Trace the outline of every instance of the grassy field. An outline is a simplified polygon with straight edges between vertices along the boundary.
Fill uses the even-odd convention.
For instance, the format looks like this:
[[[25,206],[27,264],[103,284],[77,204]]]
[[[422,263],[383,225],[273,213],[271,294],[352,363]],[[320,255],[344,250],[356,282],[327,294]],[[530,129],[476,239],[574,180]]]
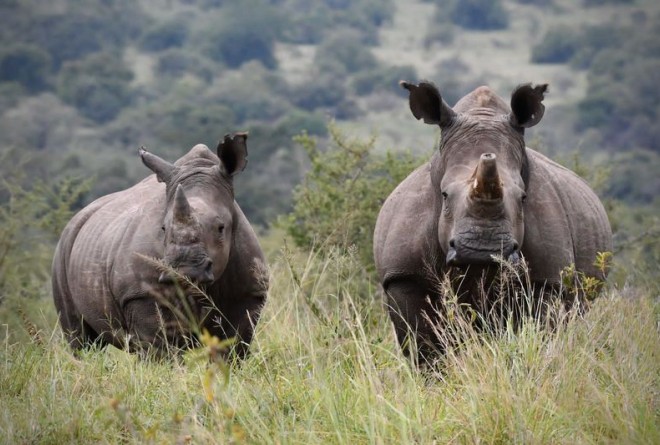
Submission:
[[[206,339],[204,347],[186,354],[182,362],[164,363],[143,360],[115,349],[87,351],[79,360],[70,354],[55,323],[54,309],[47,299],[25,300],[19,313],[17,301],[5,301],[0,314],[4,323],[0,353],[0,442],[9,444],[30,443],[303,443],[499,443],[503,444],[660,443],[660,344],[659,340],[660,304],[640,289],[608,290],[583,317],[571,316],[558,330],[548,333],[531,320],[518,331],[506,330],[497,337],[478,335],[464,326],[458,329],[466,343],[448,355],[443,372],[416,372],[399,352],[378,291],[357,266],[350,252],[321,256],[284,250],[272,255],[272,290],[249,358],[239,366],[230,366],[211,360],[215,346],[212,339]]]

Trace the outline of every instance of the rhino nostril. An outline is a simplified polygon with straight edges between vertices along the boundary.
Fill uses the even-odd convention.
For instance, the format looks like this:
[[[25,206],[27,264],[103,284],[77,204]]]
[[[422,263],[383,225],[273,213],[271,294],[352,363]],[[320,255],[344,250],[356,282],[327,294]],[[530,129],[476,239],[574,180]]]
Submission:
[[[172,284],[174,281],[172,277],[168,272],[164,271],[160,275],[158,279],[158,283],[163,284]]]
[[[209,272],[211,271],[213,266],[213,262],[212,260],[208,260],[206,265],[205,268],[205,272]]]
[[[450,239],[449,242],[449,246],[454,249],[455,247],[455,239]]]

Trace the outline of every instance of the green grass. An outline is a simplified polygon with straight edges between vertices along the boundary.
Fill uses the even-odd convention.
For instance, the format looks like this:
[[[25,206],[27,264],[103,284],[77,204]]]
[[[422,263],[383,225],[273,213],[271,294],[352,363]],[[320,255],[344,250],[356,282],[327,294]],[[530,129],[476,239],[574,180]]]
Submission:
[[[463,327],[464,346],[448,355],[444,372],[415,372],[400,354],[378,292],[359,269],[352,255],[332,252],[326,256],[285,252],[272,261],[272,290],[249,357],[242,365],[229,367],[208,360],[212,344],[186,354],[182,363],[149,362],[115,349],[87,351],[79,360],[70,354],[55,323],[50,300],[24,300],[22,317],[8,313],[18,303],[6,300],[1,315],[6,320],[0,352],[0,443],[348,443],[511,443],[534,444],[619,443],[660,443],[660,343],[659,338],[660,304],[640,290],[610,291],[596,302],[584,317],[572,316],[552,333],[529,321],[519,331],[507,330],[497,337],[479,335]]]

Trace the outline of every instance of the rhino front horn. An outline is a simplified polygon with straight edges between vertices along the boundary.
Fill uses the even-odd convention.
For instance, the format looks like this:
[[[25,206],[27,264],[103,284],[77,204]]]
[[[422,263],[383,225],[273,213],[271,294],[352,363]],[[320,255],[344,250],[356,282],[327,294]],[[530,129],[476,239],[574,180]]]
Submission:
[[[494,200],[495,199],[501,199],[503,195],[502,185],[499,176],[496,160],[496,155],[493,153],[486,153],[481,155],[480,159],[474,174],[474,179],[472,185],[471,196],[474,198]]]
[[[183,190],[183,187],[179,184],[176,190],[174,200],[173,215],[175,220],[179,222],[187,222],[191,217],[191,210],[190,205]]]

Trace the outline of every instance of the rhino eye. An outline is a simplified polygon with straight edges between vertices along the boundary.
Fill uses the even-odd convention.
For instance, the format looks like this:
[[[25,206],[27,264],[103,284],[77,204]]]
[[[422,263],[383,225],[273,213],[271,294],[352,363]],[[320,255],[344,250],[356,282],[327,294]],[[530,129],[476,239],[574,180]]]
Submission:
[[[164,224],[162,227],[161,225],[161,229],[164,233],[166,230],[166,228]]]
[[[448,196],[447,192],[444,191],[442,192],[441,193],[444,199],[446,199]]]
[[[218,227],[218,232],[219,234],[223,234],[224,232],[225,226],[224,224],[220,224]]]
[[[523,194],[521,198],[521,201],[524,203],[527,199],[527,194]]]

